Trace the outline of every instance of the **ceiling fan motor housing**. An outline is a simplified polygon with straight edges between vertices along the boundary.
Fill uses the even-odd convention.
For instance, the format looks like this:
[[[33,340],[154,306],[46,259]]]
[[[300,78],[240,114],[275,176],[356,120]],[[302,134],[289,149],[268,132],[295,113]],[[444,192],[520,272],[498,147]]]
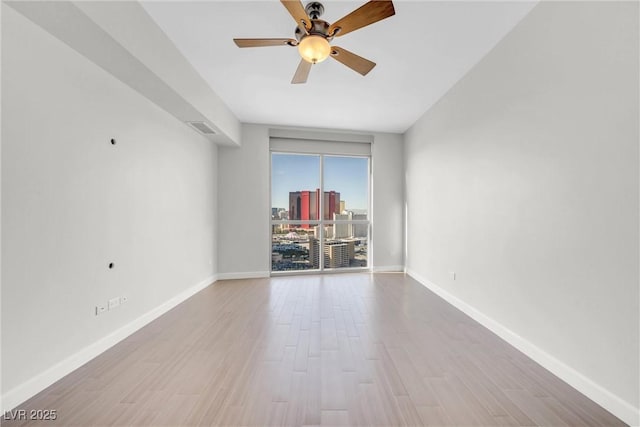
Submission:
[[[329,35],[330,24],[327,22],[318,18],[324,13],[324,7],[320,2],[314,1],[307,4],[304,10],[311,19],[312,28],[308,30],[308,34],[321,36],[328,41],[333,40],[333,35]],[[295,36],[299,43],[307,34],[304,29],[299,26],[295,30]]]
[[[321,36],[325,38],[329,41],[333,40],[333,36],[329,36],[329,32],[330,24],[324,20],[316,19],[311,19],[312,26],[310,30],[308,30],[309,35],[316,35]],[[295,31],[295,36],[298,41],[301,41],[302,38],[306,36],[305,31],[298,26]]]

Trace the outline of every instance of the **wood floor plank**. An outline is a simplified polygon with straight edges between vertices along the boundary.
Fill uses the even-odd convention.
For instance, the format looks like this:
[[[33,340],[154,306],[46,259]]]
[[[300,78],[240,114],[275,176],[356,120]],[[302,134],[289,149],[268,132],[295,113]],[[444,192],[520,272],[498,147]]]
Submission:
[[[340,364],[340,358],[337,350],[323,350],[320,357],[321,363],[321,410],[348,410],[348,402],[343,385],[342,370]]]
[[[455,425],[440,406],[417,406],[417,411],[421,419],[423,425],[428,426],[455,426]]]
[[[304,425],[320,425],[321,421],[321,362],[320,357],[310,357],[308,361],[307,376],[306,380],[307,382],[306,396]]]
[[[344,410],[323,410],[321,414],[321,426],[333,427],[346,426],[350,426],[350,423],[348,411]]]
[[[385,418],[389,421],[388,425],[397,426],[405,425],[402,414],[395,396],[388,383],[386,378],[377,371],[375,381],[374,379],[375,391],[377,395],[377,401],[380,403],[385,415]],[[375,361],[376,367],[379,363],[379,361]]]
[[[302,316],[294,316],[289,326],[288,334],[285,342],[285,346],[292,346],[294,347],[298,345],[299,335],[301,331],[302,320]]]
[[[284,425],[291,426],[300,426],[305,424],[305,409],[307,372],[294,372],[292,375],[292,394],[291,398],[288,402],[284,421]]]
[[[381,355],[381,359],[376,362],[377,372],[378,376],[386,378],[388,385],[394,396],[407,396],[408,394],[402,379],[385,346],[381,344],[379,352]]]
[[[451,376],[440,378],[429,378],[428,381],[436,394],[440,404],[448,418],[452,420],[455,425],[462,426],[474,426],[485,425],[476,416],[459,392],[456,387],[451,381]]]
[[[310,357],[320,357],[321,341],[321,336],[320,321],[315,321],[311,323],[309,342],[309,348],[308,352]]]
[[[345,323],[345,327],[347,334],[348,338],[358,337],[358,331],[356,326],[352,309],[343,310],[343,318]]]
[[[341,425],[410,426],[552,426],[624,426],[621,421],[404,274],[366,273],[219,281],[163,315],[107,351],[22,404],[16,409],[55,409],[59,417],[46,426],[259,426],[276,425],[299,426]],[[46,423],[33,420],[3,420],[3,427],[37,427]]]
[[[320,325],[320,339],[321,341],[320,346],[321,350],[338,350],[338,343],[336,326],[334,318],[331,317],[321,318]]]
[[[309,356],[310,334],[309,330],[300,331],[298,342],[296,349],[294,365],[294,371],[307,371],[307,365]]]
[[[411,426],[423,426],[424,424],[417,410],[416,406],[412,400],[409,396],[397,396],[396,399],[401,414],[404,420],[404,425]]]
[[[356,368],[354,359],[350,343],[345,330],[337,331],[338,348],[338,352],[340,361],[340,365],[343,372],[355,372]]]
[[[435,395],[427,383],[423,382],[416,368],[414,367],[404,349],[400,348],[392,348],[388,350],[389,355],[400,376],[402,382],[413,404],[417,406],[438,406],[439,404]]]
[[[376,385],[372,383],[360,383],[358,387],[362,398],[363,406],[368,416],[370,425],[379,426],[385,426],[392,425],[384,409],[383,404],[380,399],[380,395]]]
[[[361,342],[359,337],[354,337],[349,339],[349,341],[359,383],[373,383],[373,373],[375,368],[371,360],[366,358]]]
[[[542,397],[537,397],[527,390],[517,389],[513,389],[509,390],[505,390],[505,394],[524,412],[538,425],[569,426],[563,419],[556,414]]]

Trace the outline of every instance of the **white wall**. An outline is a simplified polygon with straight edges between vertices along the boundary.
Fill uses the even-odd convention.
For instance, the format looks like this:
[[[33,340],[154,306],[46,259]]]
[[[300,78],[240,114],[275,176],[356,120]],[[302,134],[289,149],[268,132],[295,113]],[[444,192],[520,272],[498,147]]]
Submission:
[[[241,147],[220,147],[218,161],[219,179],[219,191],[218,195],[219,213],[218,265],[221,278],[268,276],[270,268],[270,254],[268,250],[270,239],[270,211],[269,202],[270,192],[269,183],[270,163],[268,126],[243,124],[241,130]]]
[[[404,143],[402,135],[383,133],[375,133],[372,148],[372,221],[373,225],[372,260],[374,271],[402,271],[404,267],[404,190],[403,161]]]
[[[418,278],[500,325],[531,348],[540,350],[548,364],[559,362],[556,370],[610,410],[632,423],[639,406],[639,373],[638,174],[638,2],[542,2],[500,44],[406,133],[406,197],[408,204],[408,270]]]
[[[221,147],[219,153],[219,223],[220,237],[218,244],[220,278],[267,276],[270,270],[270,190],[269,186],[270,178],[269,126],[244,124],[242,130],[241,147]],[[373,269],[403,269],[403,214],[402,135],[374,133],[372,151],[372,189],[374,234],[372,248]],[[320,138],[323,130],[319,129],[307,129],[314,138]],[[334,136],[342,131],[324,130]],[[295,128],[295,132],[305,131]]]
[[[214,92],[138,2],[133,1],[125,2],[74,2],[68,1],[22,2],[18,1],[7,4],[60,40],[147,98],[182,122],[199,121],[207,123],[217,133],[206,135],[208,139],[220,144],[238,145],[240,123],[230,110]]]
[[[75,365],[103,348],[94,344],[138,319],[160,306],[193,289],[211,282],[216,272],[217,147],[52,36],[3,4],[2,9],[2,391],[7,410]],[[128,296],[129,303],[100,316],[94,316],[94,306],[117,296]],[[112,261],[116,267],[111,270],[106,267]]]

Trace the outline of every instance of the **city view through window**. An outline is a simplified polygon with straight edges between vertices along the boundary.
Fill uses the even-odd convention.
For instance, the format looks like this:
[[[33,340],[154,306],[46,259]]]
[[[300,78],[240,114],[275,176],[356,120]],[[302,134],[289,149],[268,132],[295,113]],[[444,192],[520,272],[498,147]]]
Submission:
[[[369,197],[369,158],[339,156],[272,153],[271,203],[272,251],[272,272],[355,268],[368,266],[369,221],[368,215]]]

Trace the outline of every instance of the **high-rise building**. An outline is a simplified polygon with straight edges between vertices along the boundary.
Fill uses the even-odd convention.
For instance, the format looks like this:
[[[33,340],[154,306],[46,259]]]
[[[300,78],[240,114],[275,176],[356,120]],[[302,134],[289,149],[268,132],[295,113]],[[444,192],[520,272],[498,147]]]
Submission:
[[[300,220],[301,196],[300,191],[296,192],[289,192],[289,220]]]
[[[340,193],[333,191],[324,192],[324,205],[323,209],[324,213],[324,219],[327,220],[331,219],[334,213],[341,214],[340,207]]]
[[[334,230],[333,237],[337,239],[342,238],[352,237],[351,230],[351,224],[343,224],[337,223],[333,225]],[[333,218],[334,221],[343,221],[350,220],[350,214],[338,214],[334,213]]]
[[[317,202],[317,191],[298,191],[289,193],[289,220],[313,220],[317,218],[316,208]],[[296,225],[296,228],[310,228],[309,224]]]
[[[340,206],[339,213],[342,214],[345,212],[346,208],[346,201],[342,200],[339,203]]]
[[[353,227],[353,232],[352,236],[357,237],[366,238],[368,234],[368,225],[366,224],[354,224]],[[365,220],[367,219],[367,215],[365,214],[353,214],[352,217],[353,220]]]
[[[320,247],[319,240],[314,237],[309,237],[309,259],[314,269],[319,269],[320,263]]]
[[[330,239],[334,238],[334,227],[333,225],[329,225],[324,227],[324,238],[326,239]]]
[[[355,258],[355,241],[352,240],[350,241],[345,242],[347,245],[348,259],[350,260],[354,260]]]
[[[325,257],[324,263],[326,268],[338,268],[349,267],[349,259],[350,246],[354,246],[353,242],[336,241],[334,242],[326,242],[324,247]]]
[[[308,190],[292,192],[289,193],[289,220],[312,221],[320,220],[320,189],[314,191]],[[333,191],[326,191],[323,198],[324,208],[324,219],[331,219],[334,213],[340,214],[340,193]],[[310,228],[309,224],[302,224],[301,228]]]
[[[355,259],[355,242],[351,240],[335,240],[333,241],[325,241],[324,247],[323,262],[325,268],[342,268],[350,266],[350,260]],[[313,266],[314,269],[318,269],[320,265],[320,241],[315,237],[309,237],[309,260]]]

